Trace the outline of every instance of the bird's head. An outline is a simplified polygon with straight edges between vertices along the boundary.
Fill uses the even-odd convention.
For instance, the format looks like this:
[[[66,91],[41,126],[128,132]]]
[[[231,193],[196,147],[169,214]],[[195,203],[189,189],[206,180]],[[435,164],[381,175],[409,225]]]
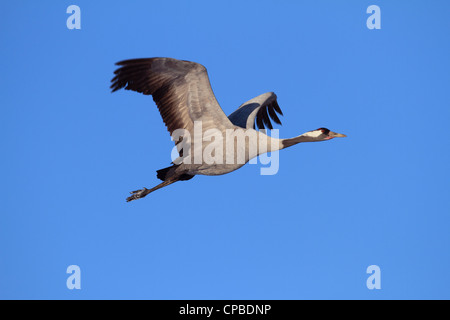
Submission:
[[[307,132],[301,136],[303,136],[309,138],[314,141],[319,141],[330,140],[334,138],[341,137],[346,137],[346,135],[330,131],[329,129],[325,128],[321,128]]]

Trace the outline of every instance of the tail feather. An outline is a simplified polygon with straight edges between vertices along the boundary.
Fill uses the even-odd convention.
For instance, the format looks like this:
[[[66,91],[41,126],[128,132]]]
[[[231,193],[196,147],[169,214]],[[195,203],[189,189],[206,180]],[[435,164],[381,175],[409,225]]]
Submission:
[[[144,188],[143,189],[130,192],[132,194],[127,199],[126,198],[127,202],[135,200],[142,198],[155,191],[171,184],[178,181],[183,181],[192,179],[195,176],[185,173],[176,173],[177,164],[169,167],[157,170],[157,178],[163,181],[163,182],[154,187],[150,189]]]
[[[187,174],[185,173],[180,175],[179,173],[175,174],[175,170],[177,167],[177,165],[172,165],[172,166],[158,170],[157,171],[157,178],[163,181],[167,181],[168,180],[175,175],[177,176],[179,181],[184,181],[192,179],[194,175]]]
[[[158,170],[157,171],[157,178],[163,181],[166,181],[168,177],[168,174],[171,169],[175,167],[176,166],[172,166]]]

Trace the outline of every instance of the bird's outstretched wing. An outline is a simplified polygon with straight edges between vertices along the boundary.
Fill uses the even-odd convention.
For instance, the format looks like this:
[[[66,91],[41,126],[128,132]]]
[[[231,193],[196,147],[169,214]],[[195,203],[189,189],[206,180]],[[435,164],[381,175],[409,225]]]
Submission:
[[[192,133],[195,121],[202,121],[202,131],[212,128],[225,129],[233,126],[222,110],[215,97],[210,84],[207,72],[205,67],[197,63],[169,58],[147,58],[119,61],[116,65],[120,66],[114,73],[111,88],[113,92],[123,88],[152,96],[171,135],[177,129],[186,129]]]
[[[233,124],[240,127],[248,129],[252,128],[255,129],[255,122],[259,129],[273,129],[271,118],[276,123],[281,125],[281,122],[277,115],[277,114],[283,115],[283,114],[277,102],[277,97],[272,91],[258,96],[244,103],[234,112],[228,117]]]

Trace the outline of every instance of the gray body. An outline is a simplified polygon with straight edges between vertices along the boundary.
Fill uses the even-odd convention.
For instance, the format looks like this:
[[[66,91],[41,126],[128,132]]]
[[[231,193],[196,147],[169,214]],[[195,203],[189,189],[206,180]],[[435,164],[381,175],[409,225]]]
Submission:
[[[211,163],[205,161],[197,162],[185,162],[186,158],[200,152],[203,154],[209,143],[197,144],[185,141],[179,137],[175,143],[179,149],[184,144],[183,151],[173,165],[157,171],[157,177],[164,182],[151,189],[144,189],[133,191],[127,202],[141,198],[154,191],[177,181],[188,180],[197,175],[221,175],[237,170],[251,159],[265,152],[279,150],[297,143],[328,140],[334,137],[346,136],[334,133],[325,128],[321,128],[290,139],[273,139],[265,134],[265,128],[272,129],[272,120],[279,124],[282,124],[277,115],[282,113],[278,105],[276,95],[272,92],[265,93],[246,102],[228,117],[225,114],[214,96],[205,67],[197,63],[169,58],[150,58],[146,59],[135,59],[118,62],[119,67],[115,72],[111,87],[113,92],[122,88],[152,96],[171,135],[176,136],[177,130],[183,130],[194,138],[196,123],[201,123],[201,136],[207,136],[212,130],[225,137],[227,131],[243,132],[255,138],[246,140],[243,146],[246,154],[237,161],[227,161],[226,157],[228,148],[234,148],[237,155],[237,145],[234,139],[224,139],[222,161]]]

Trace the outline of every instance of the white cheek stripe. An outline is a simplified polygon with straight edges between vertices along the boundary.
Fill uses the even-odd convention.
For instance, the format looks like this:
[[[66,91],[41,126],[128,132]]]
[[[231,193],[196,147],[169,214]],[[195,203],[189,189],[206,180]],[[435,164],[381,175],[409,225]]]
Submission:
[[[316,138],[323,134],[324,133],[320,130],[316,130],[314,131],[308,132],[302,135],[305,136],[315,138]]]

